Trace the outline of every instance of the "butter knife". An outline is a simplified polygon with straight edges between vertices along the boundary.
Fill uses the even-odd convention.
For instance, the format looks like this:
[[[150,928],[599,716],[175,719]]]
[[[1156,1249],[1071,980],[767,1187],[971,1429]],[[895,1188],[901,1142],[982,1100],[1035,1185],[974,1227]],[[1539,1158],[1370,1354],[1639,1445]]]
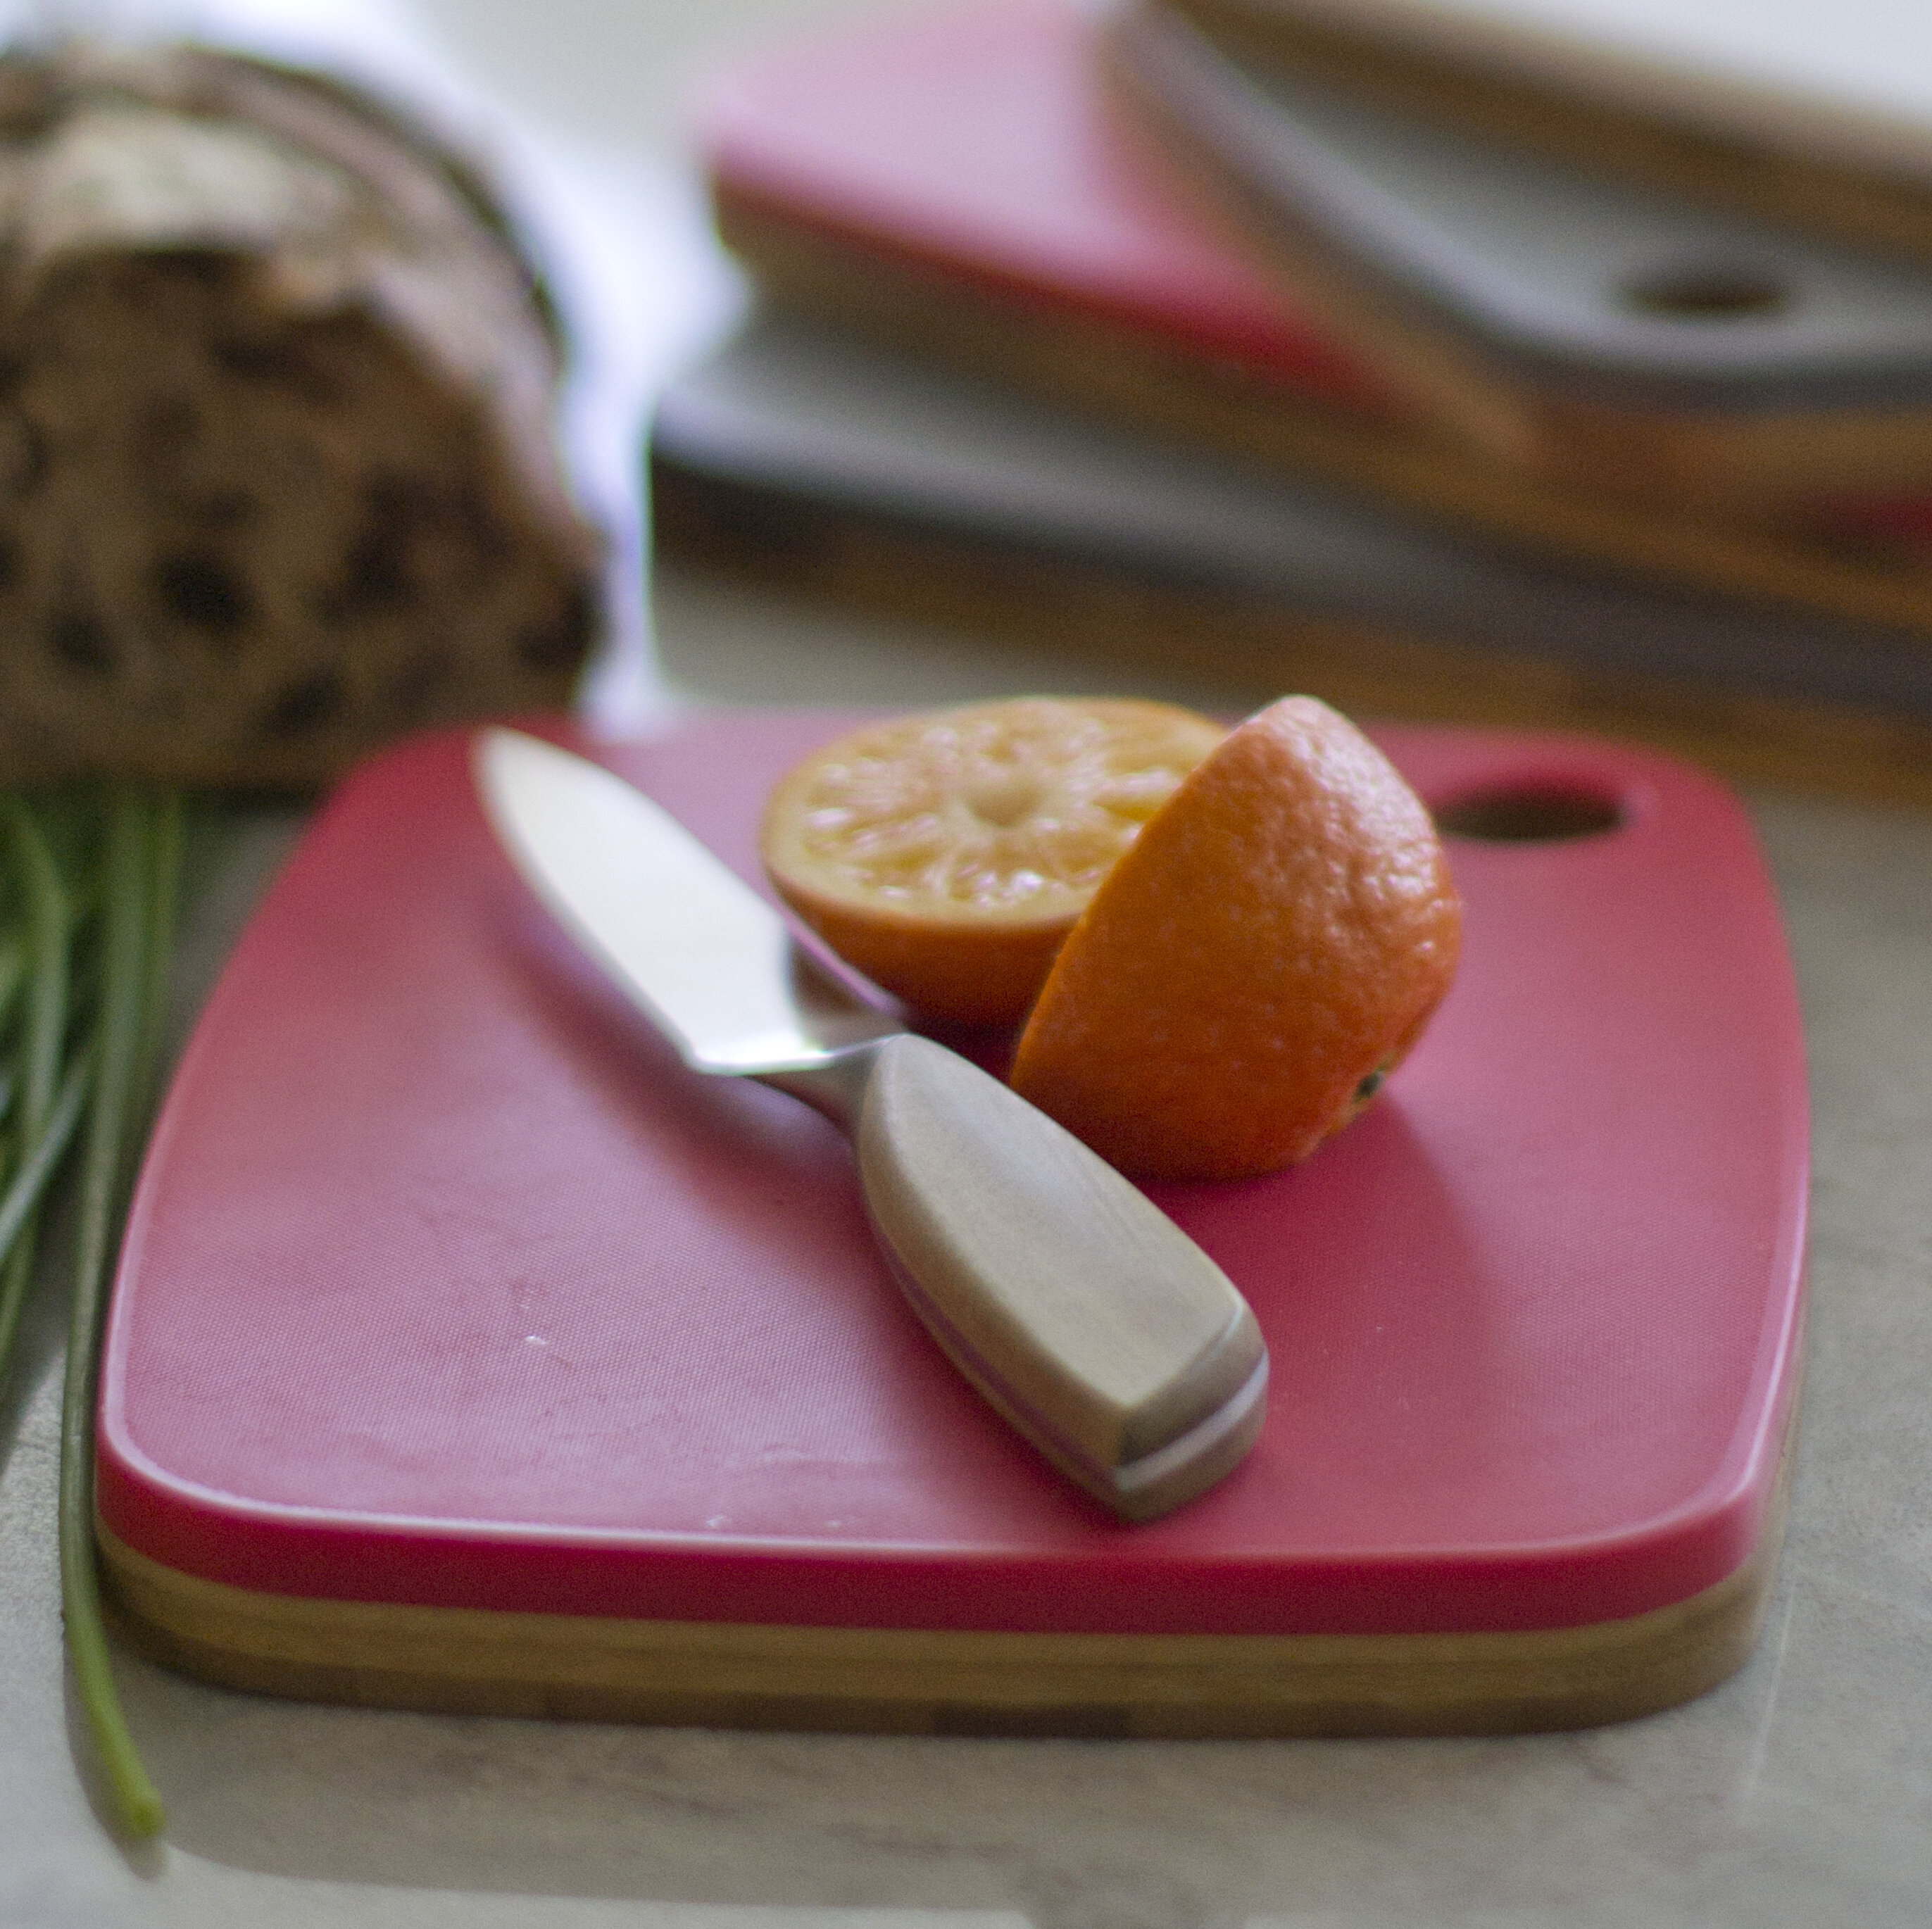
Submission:
[[[850,1137],[868,1214],[890,1268],[926,1328],[969,1382],[1054,1467],[1126,1520],[1148,1520],[1180,1505],[1230,1472],[1257,1437],[1264,1413],[1268,1356],[1251,1309],[1220,1269],[1146,1198],[1072,1136],[977,1066],[854,996],[797,948],[782,916],[658,805],[598,764],[521,733],[490,728],[475,741],[477,788],[500,841],[536,897],[700,1073],[752,1077],[800,1098],[828,1116]]]

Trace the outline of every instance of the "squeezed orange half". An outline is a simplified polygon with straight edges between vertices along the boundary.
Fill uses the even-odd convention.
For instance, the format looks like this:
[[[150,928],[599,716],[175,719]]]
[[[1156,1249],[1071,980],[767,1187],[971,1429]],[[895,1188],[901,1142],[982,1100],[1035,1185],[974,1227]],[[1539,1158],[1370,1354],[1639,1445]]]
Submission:
[[[1104,878],[1225,733],[1223,726],[1177,706],[1137,700],[1030,697],[944,710],[865,726],[821,748],[785,776],[770,797],[760,842],[766,870],[783,898],[841,957],[921,1014],[958,1023],[1013,1023],[1026,1013],[1066,938]]]

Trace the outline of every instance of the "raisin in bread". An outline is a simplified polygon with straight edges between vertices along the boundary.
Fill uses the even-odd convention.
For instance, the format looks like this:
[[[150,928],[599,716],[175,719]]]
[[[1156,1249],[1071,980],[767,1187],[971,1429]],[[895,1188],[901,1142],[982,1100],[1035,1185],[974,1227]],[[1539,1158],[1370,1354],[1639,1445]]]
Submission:
[[[0,61],[0,782],[108,769],[200,784],[298,785],[325,779],[376,740],[430,721],[556,704],[568,696],[598,622],[598,548],[568,497],[552,432],[560,351],[551,315],[505,223],[464,164],[354,94],[325,80],[194,46],[128,52],[76,47]]]

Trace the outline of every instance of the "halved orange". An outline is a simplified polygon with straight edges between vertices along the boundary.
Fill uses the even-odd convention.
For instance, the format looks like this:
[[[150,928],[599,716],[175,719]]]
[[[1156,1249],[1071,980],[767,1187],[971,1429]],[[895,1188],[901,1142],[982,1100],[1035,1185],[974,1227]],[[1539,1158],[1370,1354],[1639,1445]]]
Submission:
[[[866,726],[824,746],[788,774],[770,795],[761,832],[761,854],[776,888],[801,918],[847,962],[922,1014],[962,1023],[1012,1023],[1025,1013],[1064,940],[1102,878],[1192,770],[1225,736],[1223,727],[1184,709],[1140,700],[1034,698],[951,708]]]
[[[1282,699],[1246,721],[1196,767],[1112,870],[1060,951],[1021,1039],[1011,1076],[1014,1087],[1124,1172],[1142,1178],[1232,1178],[1268,1172],[1299,1160],[1362,1108],[1414,1042],[1449,987],[1460,948],[1460,908],[1430,814],[1384,757],[1348,720],[1313,698]]]

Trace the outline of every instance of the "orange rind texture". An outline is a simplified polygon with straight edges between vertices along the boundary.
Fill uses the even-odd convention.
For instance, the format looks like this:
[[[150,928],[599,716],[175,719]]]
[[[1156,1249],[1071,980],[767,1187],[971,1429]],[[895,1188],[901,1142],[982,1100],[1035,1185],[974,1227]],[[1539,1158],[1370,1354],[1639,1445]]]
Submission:
[[[1251,717],[1200,764],[1114,866],[1061,949],[1020,1040],[1011,1076],[1015,1088],[1126,1173],[1143,1178],[1231,1179],[1265,1174],[1296,1162],[1358,1112],[1413,1046],[1450,986],[1460,945],[1460,908],[1430,813],[1380,752],[1346,719],[1314,698],[1292,696]]]
[[[1193,768],[1226,735],[1222,725],[1174,706],[1127,700],[1023,698],[934,712],[866,726],[825,746],[789,772],[772,790],[762,826],[760,848],[769,876],[788,905],[842,958],[922,1016],[959,1024],[1013,1024],[1027,1012],[1064,940],[1104,877]]]

